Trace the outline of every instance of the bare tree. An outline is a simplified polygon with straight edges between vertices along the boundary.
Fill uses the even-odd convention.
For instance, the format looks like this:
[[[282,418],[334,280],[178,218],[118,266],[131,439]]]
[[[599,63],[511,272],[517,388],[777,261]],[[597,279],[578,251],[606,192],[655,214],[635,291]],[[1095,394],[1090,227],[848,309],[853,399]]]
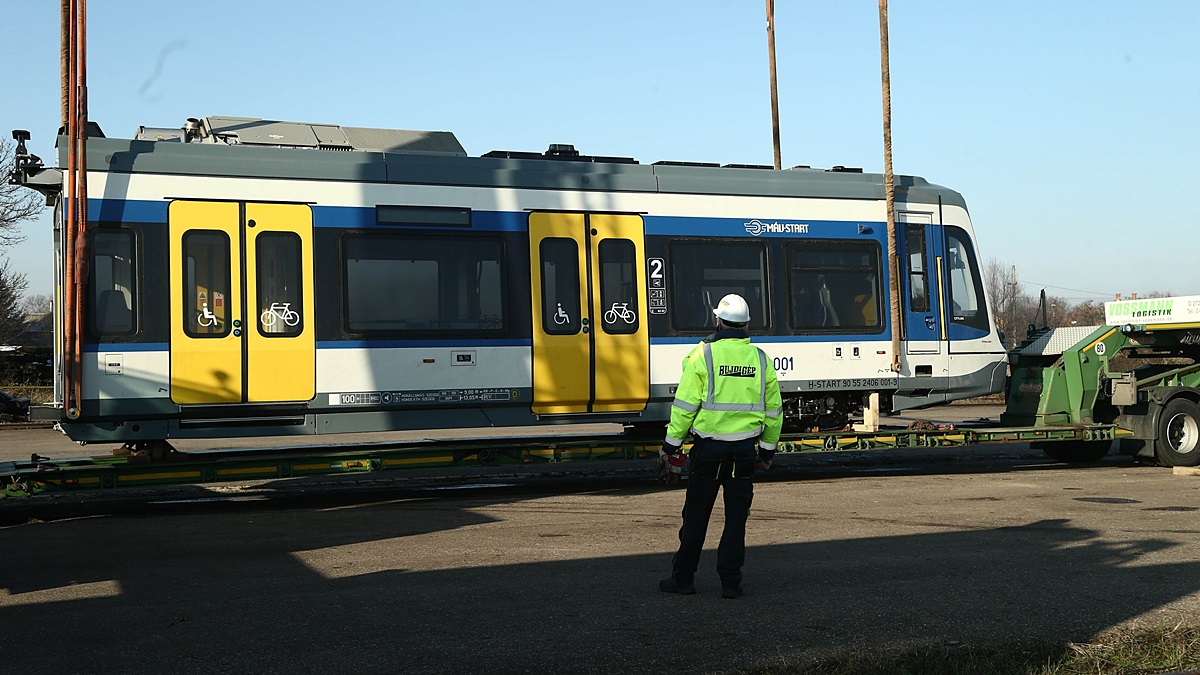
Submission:
[[[21,306],[21,298],[28,285],[24,274],[18,274],[11,270],[10,263],[6,258],[0,264],[0,345],[12,344],[23,332],[26,326],[26,316]]]
[[[43,315],[51,311],[52,305],[50,296],[38,294],[26,298],[22,305],[22,311],[29,316],[36,316]]]
[[[9,183],[8,178],[15,166],[15,144],[6,140],[0,140],[0,248],[17,244],[25,240],[19,229],[19,224],[37,216],[45,207],[44,197],[30,189]]]
[[[1016,267],[1007,265],[994,258],[988,260],[984,268],[984,280],[996,320],[998,330],[1004,335],[1006,347],[1012,348],[1026,336],[1028,327],[1035,319],[1038,301],[1022,291],[1018,278]]]
[[[1072,325],[1087,326],[1103,325],[1105,322],[1105,315],[1103,303],[1091,300],[1087,300],[1071,307],[1069,312],[1060,325],[1068,326]]]

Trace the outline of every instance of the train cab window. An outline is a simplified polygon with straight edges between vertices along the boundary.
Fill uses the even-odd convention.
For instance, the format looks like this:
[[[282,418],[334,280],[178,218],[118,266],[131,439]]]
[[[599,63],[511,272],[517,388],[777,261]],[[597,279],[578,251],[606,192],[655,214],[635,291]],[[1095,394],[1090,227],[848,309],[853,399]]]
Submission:
[[[768,323],[767,257],[765,244],[758,242],[724,241],[683,241],[670,242],[669,250],[671,261],[671,292],[670,315],[673,328],[683,331],[710,331],[715,329],[715,320],[712,311],[721,298],[730,293],[741,295],[749,305],[751,316],[749,330],[764,329]]]
[[[343,241],[345,305],[345,326],[349,333],[384,335],[460,335],[466,333],[495,332],[504,329],[504,256],[502,242],[496,237],[438,237],[415,235],[348,235]]]
[[[264,232],[255,239],[257,263],[257,302],[254,316],[258,317],[258,329],[260,334],[266,337],[295,337],[303,332],[304,320],[301,293],[302,284],[301,255],[301,239],[297,234],[289,232]]]
[[[197,338],[222,337],[229,334],[233,318],[228,315],[231,282],[230,265],[230,238],[224,231],[193,230],[185,233],[182,240],[184,260],[184,313],[181,318],[186,336]]]
[[[946,246],[948,273],[950,284],[951,318],[954,323],[978,329],[986,332],[990,330],[979,267],[969,235],[960,228],[946,225]]]
[[[100,339],[133,336],[137,331],[136,311],[138,298],[134,257],[134,232],[127,228],[114,229],[97,229],[91,241],[92,254],[89,276],[89,327],[91,334]]]
[[[906,225],[905,244],[907,248],[907,272],[909,283],[909,311],[918,312],[930,312],[930,302],[928,292],[928,272],[925,231],[924,225]]]
[[[602,315],[601,326],[607,334],[632,334],[637,332],[640,325],[635,257],[636,249],[633,241],[626,239],[606,239],[601,241],[598,248],[600,270],[600,295]]]
[[[880,250],[877,244],[858,242],[807,242],[788,246],[789,315],[791,328],[798,330],[851,329],[862,332],[877,332],[882,329],[880,294]]]
[[[565,238],[544,238],[540,245],[542,297],[541,315],[544,332],[551,335],[573,335],[579,332],[581,326],[579,260],[578,246],[575,239]]]

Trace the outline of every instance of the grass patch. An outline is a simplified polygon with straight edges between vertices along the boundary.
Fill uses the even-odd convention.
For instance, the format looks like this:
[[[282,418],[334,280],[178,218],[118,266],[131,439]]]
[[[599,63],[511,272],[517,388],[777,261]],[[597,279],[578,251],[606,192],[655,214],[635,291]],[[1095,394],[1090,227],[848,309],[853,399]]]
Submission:
[[[849,651],[821,660],[804,664],[777,663],[734,671],[739,675],[959,675],[1137,675],[1186,671],[1200,669],[1200,628],[1181,625],[1170,627],[1141,627],[1115,630],[1099,636],[1092,642],[1060,645],[1005,645],[993,647],[948,646],[876,651],[865,650]]]
[[[13,383],[11,384],[0,384],[0,390],[14,397],[21,398],[28,398],[32,405],[36,405],[48,403],[53,399],[53,385],[39,385],[23,383]]]

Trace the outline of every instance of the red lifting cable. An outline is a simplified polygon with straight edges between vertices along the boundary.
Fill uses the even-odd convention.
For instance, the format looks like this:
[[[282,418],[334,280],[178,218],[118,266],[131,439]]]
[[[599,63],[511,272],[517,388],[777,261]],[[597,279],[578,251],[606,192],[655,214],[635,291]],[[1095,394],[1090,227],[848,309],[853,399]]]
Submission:
[[[68,159],[66,202],[66,230],[63,239],[64,252],[63,259],[62,319],[64,336],[63,353],[63,391],[66,413],[69,418],[79,417],[81,398],[83,314],[84,298],[87,280],[87,164],[86,153],[87,131],[86,46],[86,0],[63,0],[64,74],[65,108],[66,116],[65,125]]]
[[[62,260],[64,277],[61,292],[63,307],[62,321],[63,325],[63,388],[64,406],[69,416],[74,417],[78,411],[74,388],[74,373],[75,317],[77,313],[74,290],[75,280],[74,256],[76,227],[77,187],[77,146],[76,142],[77,116],[76,63],[77,47],[76,0],[63,0],[66,9],[62,30],[66,40],[66,50],[63,75],[67,99],[66,106],[67,114],[64,122],[67,147],[67,175],[65,232],[62,242],[65,250]]]
[[[84,331],[84,313],[86,285],[88,280],[88,241],[87,236],[88,214],[87,163],[88,113],[87,77],[86,0],[76,0],[78,13],[77,46],[77,95],[79,100],[77,104],[78,180],[78,195],[79,203],[77,209],[78,222],[76,237],[74,265],[75,269],[75,342],[73,346],[74,372],[74,400],[77,411],[82,404],[82,338]]]

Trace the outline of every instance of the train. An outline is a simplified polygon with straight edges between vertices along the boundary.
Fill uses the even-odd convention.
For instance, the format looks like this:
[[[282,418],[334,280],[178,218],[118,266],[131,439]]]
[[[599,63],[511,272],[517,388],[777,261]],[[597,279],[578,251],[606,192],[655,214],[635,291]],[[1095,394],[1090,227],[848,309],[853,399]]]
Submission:
[[[841,166],[826,169],[667,161],[644,164],[628,157],[583,155],[571,145],[551,144],[545,152],[495,151],[471,157],[451,132],[384,129],[214,116],[189,119],[180,128],[140,127],[131,139],[108,138],[92,123],[86,143],[87,256],[78,406],[64,406],[63,302],[56,302],[56,402],[35,411],[77,441],[140,444],[172,439],[609,422],[660,431],[669,417],[683,357],[714,327],[711,309],[724,294],[738,293],[751,305],[750,335],[774,362],[784,399],[786,430],[841,428],[874,399],[884,414],[1000,392],[1005,386],[1006,352],[987,300],[974,232],[963,195],[915,176],[895,177],[896,265],[890,270],[884,176]],[[21,143],[11,181],[44,192],[54,206],[56,294],[61,301],[68,257],[63,169],[43,166]],[[900,323],[893,323],[888,302],[894,273],[899,287]],[[59,143],[59,165],[67,163],[65,136]]]

